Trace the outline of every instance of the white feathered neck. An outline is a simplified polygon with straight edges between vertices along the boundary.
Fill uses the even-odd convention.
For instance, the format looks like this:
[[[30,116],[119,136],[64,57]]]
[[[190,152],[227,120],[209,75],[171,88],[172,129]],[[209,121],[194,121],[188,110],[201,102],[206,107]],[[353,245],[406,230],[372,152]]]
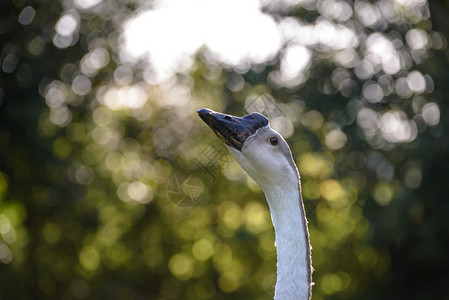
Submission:
[[[267,126],[258,130],[255,135],[249,138],[241,151],[228,147],[231,153],[240,165],[258,184],[264,192],[269,206],[275,231],[277,258],[277,277],[274,300],[308,300],[311,296],[311,275],[312,271],[308,228],[302,198],[299,174],[291,156],[291,152],[287,144],[279,134]],[[279,148],[266,146],[266,140],[272,135],[276,135],[279,140]]]

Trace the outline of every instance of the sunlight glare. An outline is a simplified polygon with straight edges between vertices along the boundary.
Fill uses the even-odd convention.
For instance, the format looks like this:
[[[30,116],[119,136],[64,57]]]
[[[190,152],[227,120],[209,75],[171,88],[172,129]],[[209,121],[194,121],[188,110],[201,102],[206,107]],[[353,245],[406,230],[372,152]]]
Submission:
[[[229,1],[219,0],[208,1],[202,0],[175,1],[161,0],[155,3],[156,9],[143,12],[125,24],[123,36],[125,43],[121,53],[121,60],[133,62],[147,55],[153,70],[157,72],[156,79],[164,79],[176,72],[180,63],[190,59],[190,64],[194,63],[192,58],[204,45],[224,63],[236,67],[244,61],[249,60],[253,63],[262,63],[273,58],[281,46],[281,39],[274,20],[268,15],[261,12],[259,1],[255,0],[243,1],[233,0]]]
[[[116,87],[109,88],[102,98],[100,98],[100,102],[107,106],[113,110],[118,110],[126,108],[133,109],[139,109],[143,107],[146,103],[147,99],[145,88],[141,85],[137,85],[130,86]]]

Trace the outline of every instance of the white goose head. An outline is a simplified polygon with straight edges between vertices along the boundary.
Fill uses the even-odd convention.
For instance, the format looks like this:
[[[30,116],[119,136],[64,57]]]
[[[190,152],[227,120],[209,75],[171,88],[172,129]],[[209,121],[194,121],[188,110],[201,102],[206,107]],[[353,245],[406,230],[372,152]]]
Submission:
[[[252,113],[241,118],[230,115],[220,113],[207,109],[200,109],[198,113],[205,123],[211,127],[216,134],[227,146],[233,156],[245,172],[257,182],[264,192],[275,186],[281,186],[293,183],[298,181],[298,172],[288,145],[281,135],[270,127],[267,118],[261,114],[257,113]]]

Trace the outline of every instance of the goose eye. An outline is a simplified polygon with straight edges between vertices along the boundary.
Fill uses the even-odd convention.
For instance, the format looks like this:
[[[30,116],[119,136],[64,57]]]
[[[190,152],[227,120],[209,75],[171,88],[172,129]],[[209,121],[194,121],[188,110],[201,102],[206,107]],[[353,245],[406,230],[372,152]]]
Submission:
[[[269,139],[271,145],[273,145],[273,146],[278,144],[278,140],[277,137],[271,137],[270,140]]]

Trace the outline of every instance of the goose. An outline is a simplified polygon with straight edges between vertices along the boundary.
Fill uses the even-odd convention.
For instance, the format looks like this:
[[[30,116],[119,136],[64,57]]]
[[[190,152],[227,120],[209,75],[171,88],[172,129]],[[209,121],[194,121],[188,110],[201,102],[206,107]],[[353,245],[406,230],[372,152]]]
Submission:
[[[312,291],[312,274],[311,251],[307,221],[302,198],[299,172],[294,162],[291,151],[287,143],[280,134],[271,128],[267,118],[258,112],[239,117],[221,113],[205,108],[196,111],[199,116],[213,131],[222,141],[243,170],[258,184],[266,196],[275,232],[275,240],[277,259],[277,271],[274,300],[310,300]]]

